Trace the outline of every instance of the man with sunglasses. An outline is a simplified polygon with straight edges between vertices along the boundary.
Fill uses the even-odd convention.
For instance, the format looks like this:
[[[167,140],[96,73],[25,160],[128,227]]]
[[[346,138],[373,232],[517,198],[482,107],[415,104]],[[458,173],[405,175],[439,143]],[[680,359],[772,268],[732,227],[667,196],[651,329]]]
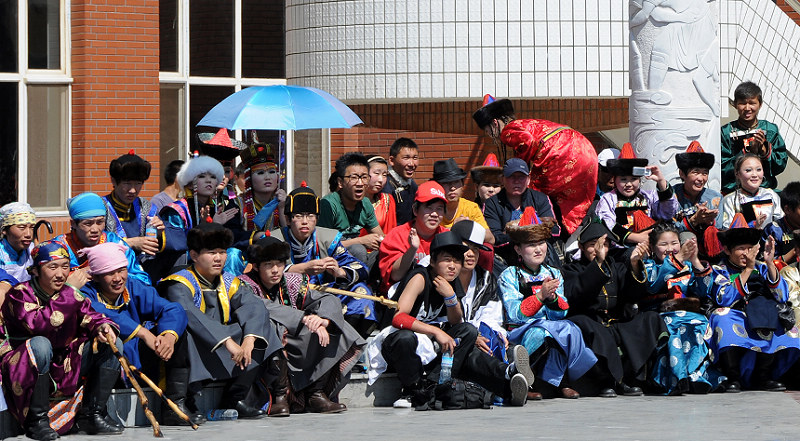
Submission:
[[[90,279],[86,257],[80,252],[84,248],[91,247],[101,243],[109,242],[122,243],[126,247],[125,255],[128,261],[128,273],[130,278],[136,279],[151,286],[150,278],[137,260],[136,253],[116,233],[105,231],[106,221],[106,206],[103,199],[95,193],[87,192],[69,199],[67,206],[71,219],[70,223],[71,232],[57,236],[54,240],[60,243],[69,253],[71,271],[67,283],[77,290],[81,289]]]

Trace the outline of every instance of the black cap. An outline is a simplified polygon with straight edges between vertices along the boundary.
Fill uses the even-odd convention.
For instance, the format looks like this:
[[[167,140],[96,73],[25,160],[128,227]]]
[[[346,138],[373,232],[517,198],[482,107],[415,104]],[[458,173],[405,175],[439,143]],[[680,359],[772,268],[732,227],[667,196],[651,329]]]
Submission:
[[[483,244],[486,230],[483,226],[471,220],[461,220],[463,221],[456,222],[451,229],[452,232],[458,235],[462,242],[467,242],[485,251],[489,251],[490,248]]]
[[[453,252],[462,255],[468,250],[468,246],[464,245],[459,235],[452,231],[447,231],[436,234],[434,237],[430,247],[431,252],[444,248],[452,249]]]

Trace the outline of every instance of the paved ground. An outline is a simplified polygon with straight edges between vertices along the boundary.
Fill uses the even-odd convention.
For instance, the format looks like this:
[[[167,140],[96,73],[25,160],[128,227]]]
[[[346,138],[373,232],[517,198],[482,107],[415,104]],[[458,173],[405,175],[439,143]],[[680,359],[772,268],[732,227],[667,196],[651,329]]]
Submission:
[[[800,440],[800,405],[795,399],[799,393],[744,392],[739,394],[717,394],[702,396],[662,397],[620,397],[615,399],[585,398],[575,400],[555,399],[529,403],[523,408],[497,407],[491,410],[445,411],[415,412],[407,409],[373,408],[352,409],[340,415],[294,415],[288,418],[208,423],[195,432],[188,428],[168,428],[164,430],[165,440],[223,440],[236,441],[259,440],[410,440],[414,441],[456,439],[515,440],[519,439],[570,440],[781,440]],[[124,435],[107,438],[120,441],[153,439],[150,427],[126,429]],[[96,437],[73,435],[66,440],[89,440],[98,441]]]

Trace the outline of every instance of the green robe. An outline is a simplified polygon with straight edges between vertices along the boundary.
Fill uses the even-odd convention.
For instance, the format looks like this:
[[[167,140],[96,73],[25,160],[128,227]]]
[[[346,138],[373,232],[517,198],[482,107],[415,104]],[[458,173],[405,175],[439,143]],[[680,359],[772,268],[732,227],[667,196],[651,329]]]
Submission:
[[[787,163],[788,155],[785,143],[779,132],[777,125],[765,120],[758,120],[757,127],[765,132],[766,141],[771,145],[771,152],[767,158],[762,158],[764,173],[764,179],[761,186],[772,189],[777,187],[777,175],[784,171]],[[744,130],[737,121],[733,121],[721,127],[722,186],[722,193],[727,194],[736,189],[734,167],[736,158],[742,151],[742,143],[735,143],[731,138],[730,134],[737,131]]]

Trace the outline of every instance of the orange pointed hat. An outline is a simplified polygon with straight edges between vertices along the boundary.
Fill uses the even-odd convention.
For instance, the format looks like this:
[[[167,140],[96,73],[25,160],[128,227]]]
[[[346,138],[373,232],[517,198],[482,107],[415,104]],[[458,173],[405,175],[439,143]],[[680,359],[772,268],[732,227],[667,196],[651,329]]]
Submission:
[[[760,242],[761,236],[761,230],[757,228],[752,228],[747,222],[742,213],[736,213],[731,222],[730,227],[726,230],[717,232],[717,236],[721,244],[729,248],[729,249],[742,244],[754,245]]]
[[[525,208],[520,219],[507,223],[505,231],[509,236],[511,243],[520,244],[543,241],[552,237],[552,228],[554,224],[553,220],[549,218],[540,219],[533,208],[529,206]]]
[[[633,176],[633,167],[644,167],[648,165],[648,160],[645,158],[637,158],[631,143],[625,143],[622,148],[619,157],[615,159],[608,159],[606,166],[608,172],[616,176]]]
[[[715,158],[713,154],[705,152],[699,142],[695,140],[691,142],[684,153],[675,154],[675,159],[677,168],[685,173],[692,168],[711,169],[715,162]]]
[[[502,177],[502,168],[495,154],[493,153],[489,153],[484,161],[482,165],[474,167],[469,171],[472,179],[475,184],[486,183],[498,185],[502,185],[501,175]]]
[[[495,119],[498,119],[504,116],[514,116],[514,110],[513,105],[510,100],[506,99],[497,100],[489,94],[486,94],[483,100],[482,107],[473,114],[473,118],[477,124],[482,130]]]

